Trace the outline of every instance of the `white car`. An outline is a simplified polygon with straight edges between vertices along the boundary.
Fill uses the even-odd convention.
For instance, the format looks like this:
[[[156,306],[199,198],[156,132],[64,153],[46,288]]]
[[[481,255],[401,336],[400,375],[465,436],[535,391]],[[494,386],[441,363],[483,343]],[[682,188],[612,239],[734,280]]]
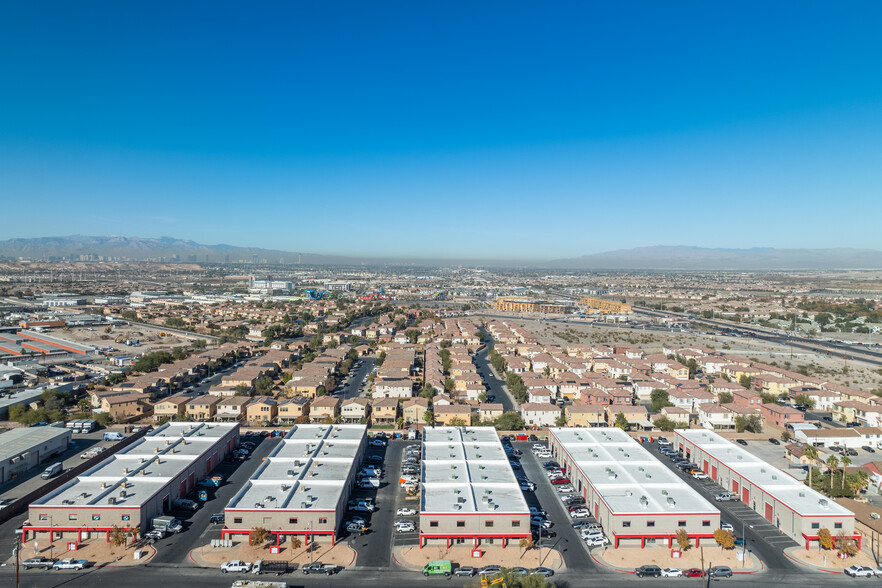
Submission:
[[[699,471],[695,472],[694,471],[691,475],[693,479],[702,480],[710,479],[709,478],[709,477],[706,473]]]
[[[529,509],[531,516],[546,517],[547,515],[546,511],[531,506]]]
[[[604,536],[603,532],[599,529],[585,529],[580,534],[580,538],[584,540],[593,537]]]
[[[682,577],[682,571],[677,568],[663,568],[661,572],[662,577]]]
[[[590,517],[590,512],[586,509],[580,509],[571,512],[570,515],[573,519],[586,518]]]
[[[610,540],[606,537],[601,535],[589,537],[584,539],[586,546],[591,547],[601,547],[610,544]]]
[[[412,516],[416,514],[416,510],[412,508],[399,508],[396,512],[396,516]]]
[[[870,577],[875,575],[873,568],[860,566],[861,565],[853,565],[843,570],[844,573],[852,577]]]
[[[386,442],[384,440],[380,439],[372,439],[369,443],[369,445],[376,447],[384,447],[386,446]]]
[[[71,558],[67,558],[58,561],[54,563],[53,568],[58,570],[63,569],[73,569],[80,570],[84,569],[87,563],[87,560],[78,560]]]
[[[574,486],[570,485],[562,485],[557,488],[557,492],[561,494],[567,494],[575,492]]]
[[[399,533],[404,533],[413,532],[415,531],[415,527],[412,523],[411,525],[396,525],[395,527],[395,531]]]
[[[220,568],[223,573],[233,572],[244,573],[249,572],[252,566],[251,562],[247,562],[239,560],[233,560],[231,561],[222,563]]]
[[[729,531],[734,533],[734,526],[728,523],[720,523],[720,528],[725,531]]]

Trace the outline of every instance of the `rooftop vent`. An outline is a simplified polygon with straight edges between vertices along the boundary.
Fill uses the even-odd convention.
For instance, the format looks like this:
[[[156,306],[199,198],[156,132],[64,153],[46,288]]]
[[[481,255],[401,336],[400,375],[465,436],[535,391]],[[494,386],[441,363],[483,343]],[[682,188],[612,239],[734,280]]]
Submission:
[[[119,497],[124,498],[127,496],[126,490],[121,490],[119,493]]]
[[[459,510],[463,507],[459,504],[454,504],[453,507],[455,510]]]
[[[116,504],[116,498],[114,497],[109,497],[107,501],[107,503],[112,505]]]
[[[639,501],[641,505],[644,509],[648,507],[648,498],[645,496],[641,496],[639,500]]]
[[[675,502],[674,498],[669,496],[667,499],[667,503],[672,509],[676,504],[676,500]]]
[[[823,499],[819,499],[818,503],[820,507],[825,509],[829,507],[829,502],[827,499],[821,498]]]

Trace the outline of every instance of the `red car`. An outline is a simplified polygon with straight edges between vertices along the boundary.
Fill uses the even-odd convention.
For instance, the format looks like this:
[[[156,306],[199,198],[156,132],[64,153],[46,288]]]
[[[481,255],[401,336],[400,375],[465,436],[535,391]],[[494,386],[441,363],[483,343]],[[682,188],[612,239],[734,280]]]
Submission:
[[[550,479],[551,483],[557,485],[569,484],[570,482],[569,478],[563,477],[559,477],[561,478]]]
[[[703,577],[703,570],[696,568],[691,568],[682,571],[682,575],[686,577]]]

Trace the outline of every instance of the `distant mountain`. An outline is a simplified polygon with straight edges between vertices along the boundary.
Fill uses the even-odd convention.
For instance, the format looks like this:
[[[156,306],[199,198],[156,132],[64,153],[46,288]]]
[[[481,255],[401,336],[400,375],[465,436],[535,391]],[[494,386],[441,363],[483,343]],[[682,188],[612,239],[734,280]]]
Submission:
[[[320,255],[311,253],[291,252],[245,247],[238,247],[224,244],[208,245],[171,237],[153,238],[106,236],[75,236],[16,239],[0,241],[0,258],[53,259],[79,259],[84,256],[88,259],[109,258],[132,260],[151,260],[193,262],[237,262],[241,260],[276,263],[281,260],[285,263],[322,264],[347,264],[360,262],[354,258]]]
[[[550,267],[576,269],[645,270],[792,270],[805,269],[814,270],[837,269],[882,269],[882,250],[838,248],[818,249],[753,248],[749,249],[722,249],[679,246],[657,246],[618,250],[588,255],[576,258],[555,260],[549,263]]]

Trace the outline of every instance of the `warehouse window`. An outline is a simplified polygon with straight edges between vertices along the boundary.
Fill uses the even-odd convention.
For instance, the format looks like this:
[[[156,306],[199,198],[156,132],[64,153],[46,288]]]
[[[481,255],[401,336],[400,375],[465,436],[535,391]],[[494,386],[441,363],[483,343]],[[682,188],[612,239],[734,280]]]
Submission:
[[[438,527],[438,521],[430,521],[430,527]]]
[[[818,522],[814,522],[811,524],[811,528],[814,529],[819,529],[819,525],[820,526]]]
[[[459,537],[461,538],[456,538],[455,541],[456,544],[464,544],[465,542],[465,538],[463,538]]]
[[[685,527],[686,525],[686,521],[678,521],[678,526],[681,527]]]
[[[241,517],[238,517],[234,518],[234,523],[236,524],[240,524],[242,523],[242,519]]]
[[[78,515],[76,514],[69,514],[68,516],[68,520],[71,521],[75,521],[78,519]]]
[[[485,527],[493,527],[493,523],[495,523],[491,520],[487,520],[486,522],[485,520]]]
[[[629,521],[624,521],[623,520],[622,525],[624,528],[628,528],[631,526],[631,522]]]
[[[705,520],[703,521],[702,522],[702,526],[705,527],[710,527],[710,522],[709,520]]]
[[[46,514],[39,514],[38,516],[38,520],[43,521],[49,520],[48,519],[48,515]]]
[[[319,518],[318,521],[319,524],[327,524],[328,520],[327,518]]]
[[[101,517],[99,514],[93,514],[92,516],[92,520],[95,521],[100,521]]]
[[[520,521],[516,520],[514,520],[513,522],[512,520],[511,526],[514,528],[520,527]]]
[[[842,524],[841,522],[838,522],[834,523],[834,528],[836,529],[840,529],[842,528]]]
[[[655,521],[647,521],[646,526],[649,527],[654,527],[655,525]]]
[[[298,523],[298,519],[296,518],[289,518],[289,524],[295,525]]]
[[[465,521],[457,521],[456,524],[457,527],[464,527],[465,525]]]

